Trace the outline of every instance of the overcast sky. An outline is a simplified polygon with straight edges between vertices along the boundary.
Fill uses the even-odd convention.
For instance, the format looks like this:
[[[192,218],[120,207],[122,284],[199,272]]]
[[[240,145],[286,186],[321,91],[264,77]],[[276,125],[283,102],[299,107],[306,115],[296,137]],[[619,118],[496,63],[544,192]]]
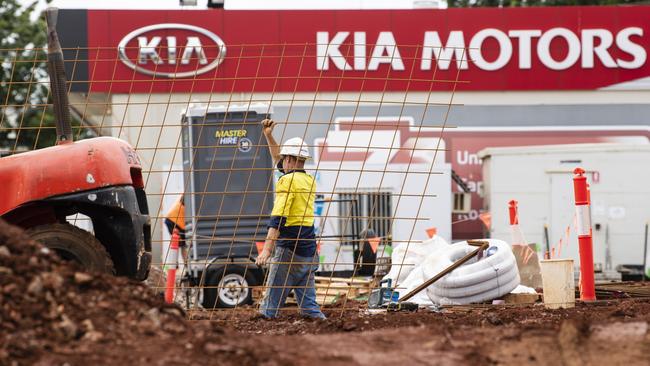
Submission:
[[[179,4],[179,0],[53,0],[50,5],[61,8],[76,9],[177,9],[182,8]],[[198,6],[187,7],[194,9],[205,9],[207,6],[207,0],[198,0]],[[33,0],[18,0],[24,4],[29,4],[33,2]],[[45,1],[40,0],[40,6],[44,8],[46,5]]]
[[[445,8],[447,0],[225,0],[226,9],[363,9],[409,9],[415,7],[434,7],[439,3]],[[189,6],[183,7],[179,5],[179,0],[53,0],[51,5],[59,8],[78,9],[201,9],[207,9],[207,0],[197,0],[197,6]],[[35,0],[18,0],[24,4],[28,4]],[[46,7],[44,0],[40,0],[40,8]]]
[[[245,9],[279,9],[283,10],[290,9],[401,9],[424,8],[447,8],[447,0],[225,0],[225,8],[238,10]],[[53,0],[50,5],[63,9],[181,9],[196,10],[207,9],[207,0],[197,0],[197,6],[181,6],[178,0]],[[35,18],[47,5],[45,0],[39,0],[37,11],[31,17]],[[35,0],[17,0],[27,6]]]

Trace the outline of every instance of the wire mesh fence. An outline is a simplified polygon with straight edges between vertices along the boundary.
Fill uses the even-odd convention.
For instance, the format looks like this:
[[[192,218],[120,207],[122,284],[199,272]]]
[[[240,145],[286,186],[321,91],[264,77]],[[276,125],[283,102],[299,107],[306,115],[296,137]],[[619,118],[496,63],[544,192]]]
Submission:
[[[439,78],[435,66],[424,78],[415,65],[423,51],[421,46],[374,45],[383,53],[360,56],[355,44],[342,44],[336,53],[320,58],[315,49],[329,45],[305,44],[234,45],[196,48],[183,52],[169,45],[145,44],[136,47],[64,49],[75,140],[108,135],[128,142],[137,152],[142,168],[142,180],[149,209],[154,273],[178,267],[173,300],[202,317],[259,309],[261,299],[273,288],[285,289],[279,297],[290,296],[287,304],[277,303],[282,312],[296,312],[312,294],[320,306],[333,306],[342,312],[365,306],[370,293],[388,271],[411,271],[405,255],[391,263],[392,248],[401,247],[402,253],[437,234],[451,235],[451,168],[445,161],[444,135],[457,87],[465,82],[457,71],[454,78]],[[2,155],[9,156],[56,144],[44,49],[0,49],[3,75],[0,132]],[[301,137],[310,155],[303,168],[314,184],[306,190],[290,183],[287,191],[277,189],[288,172],[281,172],[261,122],[267,118],[277,122],[271,134],[280,146],[289,138]],[[277,252],[264,267],[254,261],[269,243],[272,212],[281,201],[285,205],[289,196],[305,202],[302,214],[282,215],[279,240],[288,248],[290,240],[318,248],[309,261],[296,259],[296,248],[284,256]],[[269,280],[269,272],[283,274],[282,268],[307,267],[307,277],[297,280],[286,275],[281,285]],[[304,240],[283,237],[291,221],[313,228],[313,235]],[[93,219],[76,212],[68,212],[67,221],[93,233]],[[174,229],[180,229],[180,255],[175,259],[170,248]],[[151,276],[149,281],[158,291],[168,288],[163,276]],[[366,71],[338,64],[349,59],[351,64],[364,63]],[[382,77],[367,74],[368,67],[384,71]],[[303,72],[315,62],[320,74]],[[184,213],[174,206],[182,200]],[[216,60],[218,67],[211,68],[208,60]]]

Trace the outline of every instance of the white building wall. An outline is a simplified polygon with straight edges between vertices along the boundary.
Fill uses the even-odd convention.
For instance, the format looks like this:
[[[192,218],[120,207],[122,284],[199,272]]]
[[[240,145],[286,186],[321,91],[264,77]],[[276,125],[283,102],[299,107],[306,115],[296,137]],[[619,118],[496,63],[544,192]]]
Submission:
[[[302,107],[307,110],[324,106],[349,107],[353,110],[362,105],[399,107],[403,105],[420,108],[433,105],[443,107],[452,104],[451,111],[458,106],[476,106],[577,105],[602,105],[633,104],[646,105],[650,99],[650,90],[597,90],[562,92],[547,91],[519,92],[422,92],[381,92],[271,93],[224,93],[124,94],[112,95],[112,134],[129,142],[137,149],[146,171],[145,178],[152,218],[154,244],[160,243],[163,227],[161,221],[155,219],[164,215],[161,205],[163,192],[174,193],[167,190],[166,165],[182,166],[180,131],[181,112],[191,103],[230,104],[255,103],[267,103],[274,107],[284,107],[290,116],[293,107]],[[331,121],[329,115],[319,120],[310,120],[323,126]],[[294,126],[304,131],[308,117]],[[443,124],[445,113],[441,113],[440,119],[433,122]],[[621,116],[621,123],[625,123],[625,117]],[[416,126],[423,121],[415,120]]]
[[[491,237],[511,241],[510,228],[508,220],[508,202],[513,199],[519,201],[519,223],[527,242],[540,244],[543,249],[544,241],[544,225],[549,225],[550,245],[556,248],[556,257],[571,258],[579,265],[579,258],[574,214],[573,171],[578,166],[586,170],[587,181],[590,185],[593,238],[594,244],[594,262],[604,269],[613,269],[619,264],[641,264],[643,260],[643,242],[644,228],[650,217],[647,209],[650,205],[650,188],[645,183],[650,177],[650,145],[585,144],[507,148],[484,149],[484,171],[489,171],[489,179],[485,179],[487,198],[492,218]],[[611,267],[606,268],[608,245]]]

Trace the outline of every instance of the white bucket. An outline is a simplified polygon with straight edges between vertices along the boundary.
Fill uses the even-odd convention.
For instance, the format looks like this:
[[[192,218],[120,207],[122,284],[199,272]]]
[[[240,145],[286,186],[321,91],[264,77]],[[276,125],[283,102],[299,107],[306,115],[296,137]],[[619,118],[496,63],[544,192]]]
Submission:
[[[575,305],[575,290],[573,259],[553,259],[551,260],[541,260],[540,264],[543,288],[543,295],[545,307],[549,309],[568,308],[573,308]]]

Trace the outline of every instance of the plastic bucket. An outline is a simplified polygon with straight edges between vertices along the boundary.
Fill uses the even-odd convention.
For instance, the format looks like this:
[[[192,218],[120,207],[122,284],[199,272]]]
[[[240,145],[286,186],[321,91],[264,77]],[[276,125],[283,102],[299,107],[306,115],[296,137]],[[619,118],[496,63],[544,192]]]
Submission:
[[[575,306],[575,291],[574,274],[573,259],[553,259],[551,260],[541,260],[540,264],[543,289],[543,295],[545,307],[550,309],[567,308],[571,308]]]

